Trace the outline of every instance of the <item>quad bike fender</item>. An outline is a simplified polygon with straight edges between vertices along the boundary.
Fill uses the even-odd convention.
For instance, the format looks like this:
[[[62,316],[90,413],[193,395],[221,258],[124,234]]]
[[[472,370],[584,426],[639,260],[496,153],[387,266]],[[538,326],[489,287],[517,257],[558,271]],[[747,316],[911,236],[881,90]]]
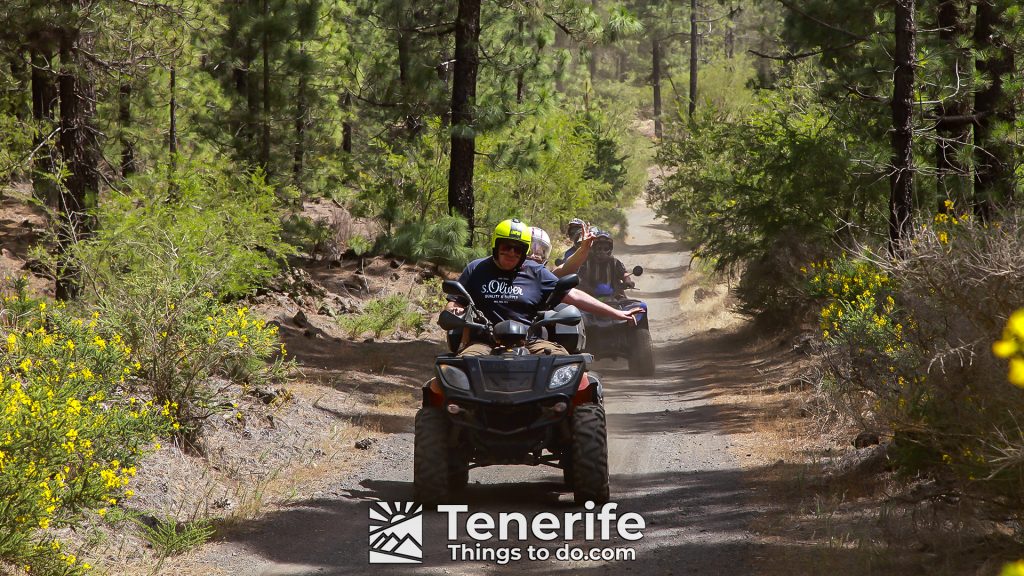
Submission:
[[[576,393],[573,398],[573,406],[592,403],[599,404],[602,402],[603,392],[601,384],[599,380],[596,376],[589,373],[584,373],[582,377]]]
[[[436,377],[426,382],[422,388],[423,396],[422,407],[435,407],[444,408],[445,396],[441,386]]]

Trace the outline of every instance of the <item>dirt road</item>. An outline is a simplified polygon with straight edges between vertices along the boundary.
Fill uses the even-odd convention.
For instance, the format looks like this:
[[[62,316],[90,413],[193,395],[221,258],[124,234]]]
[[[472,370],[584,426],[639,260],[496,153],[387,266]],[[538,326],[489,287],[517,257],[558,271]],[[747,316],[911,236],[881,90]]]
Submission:
[[[394,433],[375,445],[373,457],[362,469],[342,480],[333,489],[266,515],[205,554],[211,570],[238,575],[278,576],[308,574],[485,574],[575,572],[607,574],[746,574],[754,543],[745,528],[753,512],[743,503],[742,470],[730,454],[731,435],[746,430],[742,417],[726,415],[711,403],[731,360],[728,343],[710,341],[689,315],[694,299],[680,299],[690,257],[647,207],[640,205],[629,211],[629,236],[616,247],[616,254],[629,267],[639,263],[647,271],[638,279],[636,295],[649,303],[658,367],[656,378],[639,379],[628,376],[624,361],[597,363],[606,383],[612,499],[619,515],[632,512],[643,516],[646,526],[639,541],[586,542],[577,533],[572,541],[484,541],[478,548],[519,548],[523,558],[505,563],[476,560],[477,542],[465,536],[465,513],[459,518],[459,541],[447,541],[448,516],[429,510],[423,515],[423,564],[405,565],[369,565],[369,511],[372,501],[409,501],[412,491],[412,422],[409,418],[405,432]],[[472,471],[469,486],[458,500],[472,513],[522,512],[528,519],[541,512],[564,513],[584,512],[564,489],[558,469],[525,467],[494,467]],[[586,551],[594,547],[632,549],[635,559],[614,561],[558,560],[555,555],[566,545]],[[548,561],[525,558],[529,545],[553,552]],[[453,560],[452,544],[465,544],[469,552],[453,552],[464,557]],[[424,364],[424,380],[430,371]]]

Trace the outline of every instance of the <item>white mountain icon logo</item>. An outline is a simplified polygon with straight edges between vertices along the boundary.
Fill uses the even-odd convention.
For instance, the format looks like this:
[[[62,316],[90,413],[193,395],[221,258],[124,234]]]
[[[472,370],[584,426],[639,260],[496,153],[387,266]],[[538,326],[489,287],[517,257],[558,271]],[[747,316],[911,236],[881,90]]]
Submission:
[[[369,512],[370,523],[369,528],[369,563],[374,564],[422,563],[422,506],[411,502],[374,502],[371,506]]]

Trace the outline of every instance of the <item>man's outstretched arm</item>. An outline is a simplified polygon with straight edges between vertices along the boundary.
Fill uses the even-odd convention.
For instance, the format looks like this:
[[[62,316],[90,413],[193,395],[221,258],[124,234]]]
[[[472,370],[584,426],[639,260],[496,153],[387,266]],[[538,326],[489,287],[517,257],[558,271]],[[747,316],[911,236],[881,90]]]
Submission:
[[[582,310],[598,315],[621,320],[627,321],[634,325],[637,324],[636,314],[642,313],[644,310],[640,307],[636,307],[627,311],[623,311],[613,308],[584,292],[574,288],[563,298],[562,303],[571,304]]]

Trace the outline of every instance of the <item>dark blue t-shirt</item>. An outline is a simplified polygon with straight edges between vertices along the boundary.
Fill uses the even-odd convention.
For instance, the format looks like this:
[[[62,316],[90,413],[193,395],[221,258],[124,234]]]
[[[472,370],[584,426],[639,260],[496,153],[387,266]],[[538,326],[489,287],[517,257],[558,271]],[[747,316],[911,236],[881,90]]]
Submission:
[[[540,264],[527,259],[518,272],[501,270],[490,256],[469,263],[458,280],[467,290],[480,311],[490,320],[495,323],[505,320],[515,320],[528,325],[532,322],[539,306],[555,288],[557,277]],[[449,300],[459,301],[461,298],[449,297]]]
[[[579,243],[572,245],[569,249],[568,248],[562,257],[556,260],[556,265],[560,265],[564,263],[579,249],[580,245]]]

